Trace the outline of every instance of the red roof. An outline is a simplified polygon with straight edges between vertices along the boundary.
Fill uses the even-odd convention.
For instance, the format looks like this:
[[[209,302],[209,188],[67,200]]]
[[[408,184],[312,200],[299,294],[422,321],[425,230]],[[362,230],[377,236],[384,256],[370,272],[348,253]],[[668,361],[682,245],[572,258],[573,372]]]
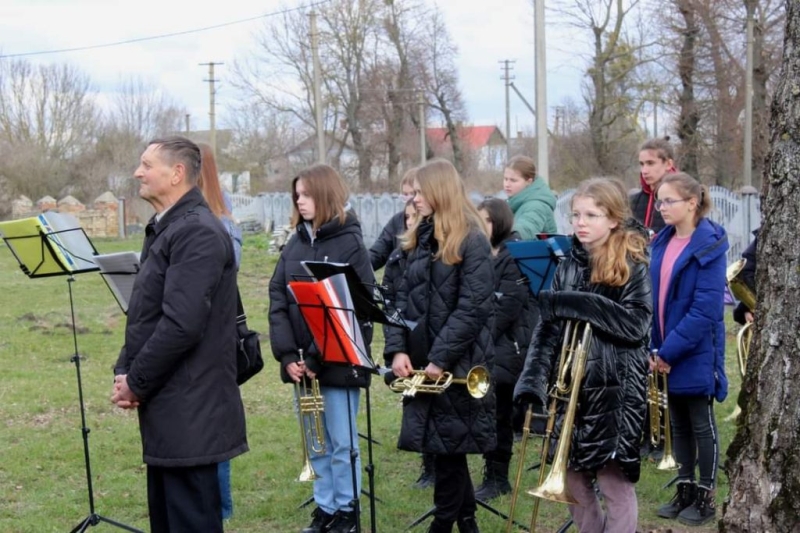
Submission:
[[[500,143],[504,142],[502,134],[496,126],[461,126],[456,129],[462,142],[471,149],[476,150],[483,148],[488,144],[494,134],[498,133]],[[429,141],[435,148],[445,143],[449,144],[448,132],[447,128],[426,128],[426,134]]]

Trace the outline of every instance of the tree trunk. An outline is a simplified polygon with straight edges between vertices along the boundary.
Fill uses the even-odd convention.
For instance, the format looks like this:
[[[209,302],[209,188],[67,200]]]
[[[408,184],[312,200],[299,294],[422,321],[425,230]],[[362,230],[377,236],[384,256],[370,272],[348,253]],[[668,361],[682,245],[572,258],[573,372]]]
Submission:
[[[680,112],[678,127],[678,135],[682,142],[680,165],[681,170],[693,176],[698,176],[698,166],[699,144],[697,136],[697,130],[700,118],[694,93],[694,83],[696,56],[696,41],[698,30],[694,8],[689,1],[682,1],[678,3],[680,12],[684,19],[686,26],[684,32],[678,67],[682,88],[679,98]]]
[[[800,322],[800,236],[797,230],[797,221],[800,216],[800,128],[800,91],[800,7],[797,2],[788,1],[782,70],[773,100],[770,130],[771,144],[765,176],[765,196],[758,250],[759,264],[756,281],[758,298],[755,329],[747,375],[739,399],[743,409],[737,433],[728,451],[730,486],[730,500],[725,506],[720,530],[727,532],[756,532],[779,533],[795,531],[800,523],[800,504],[797,497],[800,491],[800,388],[796,385],[800,380],[800,331],[797,326]]]

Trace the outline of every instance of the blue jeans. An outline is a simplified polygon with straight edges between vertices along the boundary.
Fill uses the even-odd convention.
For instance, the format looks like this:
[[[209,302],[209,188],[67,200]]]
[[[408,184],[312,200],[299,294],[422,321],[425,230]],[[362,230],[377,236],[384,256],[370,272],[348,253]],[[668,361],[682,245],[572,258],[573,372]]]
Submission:
[[[356,421],[359,406],[360,388],[320,387],[320,391],[324,399],[325,408],[323,417],[324,423],[325,451],[321,455],[309,450],[312,466],[318,476],[314,483],[314,501],[324,511],[333,515],[337,510],[351,511],[353,498],[360,494],[361,480],[361,464],[359,451],[359,440]],[[354,496],[351,466],[351,444],[356,454],[356,495]],[[348,396],[350,411],[348,415]]]
[[[217,471],[219,483],[221,499],[222,519],[229,519],[233,513],[233,504],[231,490],[230,478],[231,474],[230,461],[219,462]]]

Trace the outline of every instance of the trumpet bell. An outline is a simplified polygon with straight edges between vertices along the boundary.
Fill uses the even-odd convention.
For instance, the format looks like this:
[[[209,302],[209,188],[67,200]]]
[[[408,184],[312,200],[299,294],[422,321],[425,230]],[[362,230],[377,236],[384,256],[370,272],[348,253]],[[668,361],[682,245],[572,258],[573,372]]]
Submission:
[[[671,471],[678,470],[680,465],[677,462],[674,457],[671,453],[664,453],[663,457],[656,467],[657,470],[666,471]]]
[[[535,497],[557,502],[561,503],[574,504],[578,503],[570,493],[566,486],[566,476],[559,475],[555,475],[551,473],[543,484],[533,489],[528,490],[527,494]]]
[[[478,366],[471,369],[466,378],[466,383],[465,383],[468,393],[474,398],[479,399],[485,397],[490,388],[490,375],[487,369],[481,366]]]

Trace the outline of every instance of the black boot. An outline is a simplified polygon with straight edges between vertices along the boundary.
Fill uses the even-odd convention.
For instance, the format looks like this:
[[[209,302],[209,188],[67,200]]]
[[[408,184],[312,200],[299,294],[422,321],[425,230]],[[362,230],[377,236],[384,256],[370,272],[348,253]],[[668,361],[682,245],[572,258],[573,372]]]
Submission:
[[[677,483],[676,493],[668,503],[661,506],[657,511],[657,515],[663,518],[674,519],[683,511],[691,506],[695,501],[697,494],[697,485],[690,481],[681,481]]]
[[[475,499],[483,501],[488,501],[501,495],[510,493],[512,489],[508,479],[509,462],[487,461],[484,470],[484,479],[481,485],[475,491]]]
[[[320,508],[318,506],[312,513],[312,521],[309,526],[303,529],[300,533],[320,533],[327,532],[331,523],[334,519],[334,515],[329,514]]]
[[[435,456],[432,454],[423,454],[422,459],[422,470],[419,477],[413,486],[414,488],[423,489],[433,486],[435,481],[435,468],[434,464]]]
[[[332,533],[355,533],[357,530],[355,511],[344,511],[340,510],[335,513],[333,520],[329,525],[327,530],[323,530]]]
[[[429,527],[428,533],[452,533],[453,522],[447,522],[437,518],[434,518]]]
[[[473,515],[470,517],[460,518],[457,522],[457,528],[459,533],[480,533],[476,519]]]
[[[689,506],[678,514],[678,521],[685,525],[694,526],[699,526],[707,523],[715,519],[715,512],[716,508],[715,503],[715,490],[702,486],[697,486],[697,494],[693,504]]]

